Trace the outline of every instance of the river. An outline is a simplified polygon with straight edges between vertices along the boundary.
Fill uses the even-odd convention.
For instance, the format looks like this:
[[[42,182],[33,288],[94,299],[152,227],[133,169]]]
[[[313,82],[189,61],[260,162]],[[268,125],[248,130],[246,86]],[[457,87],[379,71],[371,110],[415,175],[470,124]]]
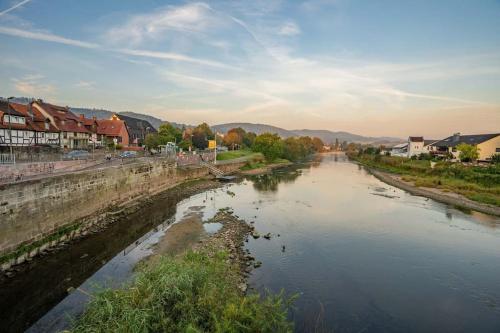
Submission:
[[[155,244],[163,242],[170,243],[180,235],[187,240],[196,241],[198,234],[213,232],[209,226],[201,227],[201,221],[208,219],[220,208],[231,207],[238,216],[254,224],[260,234],[272,233],[271,240],[250,238],[246,246],[263,265],[251,273],[250,286],[260,292],[285,290],[288,295],[299,294],[292,315],[298,332],[500,332],[500,219],[475,212],[465,212],[422,197],[417,197],[381,182],[359,165],[349,162],[343,154],[328,154],[315,162],[298,167],[276,170],[272,174],[249,177],[245,180],[201,193],[181,201],[174,207],[158,205],[154,226],[146,223],[144,217],[136,216],[131,222],[135,225],[133,235],[113,229],[116,244],[113,255],[102,256],[89,248],[72,256],[72,261],[89,256],[102,263],[86,271],[81,267],[78,274],[87,276],[77,289],[56,302],[52,298],[50,307],[37,314],[42,317],[29,331],[53,331],[68,326],[67,314],[78,315],[96,284],[116,286],[130,278],[135,263],[152,252]],[[66,274],[38,274],[29,287],[34,295],[51,292],[46,289],[48,279],[63,279],[74,264],[60,263]],[[199,223],[193,220],[193,216],[199,216]]]

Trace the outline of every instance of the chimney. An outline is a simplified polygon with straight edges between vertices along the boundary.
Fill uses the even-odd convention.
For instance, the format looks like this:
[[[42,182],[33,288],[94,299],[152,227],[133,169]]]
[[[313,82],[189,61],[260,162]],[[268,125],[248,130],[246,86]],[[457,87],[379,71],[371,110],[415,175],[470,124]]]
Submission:
[[[80,114],[80,120],[83,121],[84,121],[85,117],[84,114]]]
[[[93,116],[92,118],[95,122],[97,120],[96,116]]]
[[[460,132],[456,133],[454,133],[453,136],[453,142],[458,142],[460,139]]]

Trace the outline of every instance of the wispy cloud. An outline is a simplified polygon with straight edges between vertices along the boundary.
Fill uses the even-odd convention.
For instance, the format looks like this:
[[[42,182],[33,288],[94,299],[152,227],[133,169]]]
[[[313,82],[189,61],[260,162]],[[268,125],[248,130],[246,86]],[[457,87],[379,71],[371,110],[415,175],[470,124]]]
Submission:
[[[143,50],[131,49],[112,49],[113,51],[124,54],[129,55],[143,57],[161,59],[180,61],[198,64],[207,66],[223,68],[235,70],[239,70],[239,68],[221,63],[221,62],[214,61],[202,59],[190,57],[185,55],[174,53]]]
[[[45,79],[43,75],[35,74],[33,75],[27,75],[21,78],[17,79],[12,79],[12,81],[16,90],[21,93],[28,96],[52,96],[56,91],[55,87],[51,84],[43,82],[44,78]]]
[[[53,34],[45,32],[31,31],[21,29],[5,27],[0,26],[0,34],[8,35],[16,37],[38,40],[57,43],[62,44],[84,48],[98,48],[99,45],[92,43],[82,41],[63,37]]]
[[[91,81],[85,81],[81,80],[75,84],[76,87],[82,89],[94,89],[95,87],[95,82]]]
[[[157,39],[164,36],[170,30],[191,33],[200,33],[217,25],[219,25],[219,21],[212,17],[211,10],[209,5],[205,3],[190,3],[182,6],[169,6],[163,9],[157,10],[152,13],[135,15],[130,18],[123,24],[112,28],[105,33],[105,39],[113,43],[127,43],[136,45],[146,40]]]
[[[136,49],[127,49],[107,48],[99,44],[67,38],[46,32],[32,31],[14,28],[4,27],[0,27],[0,34],[10,35],[16,37],[38,40],[56,43],[72,46],[90,49],[100,49],[104,51],[109,51],[126,55],[150,58],[179,61],[214,67],[236,70],[240,70],[237,67],[231,66],[220,62],[196,58],[176,53],[152,51]]]
[[[298,25],[295,23],[291,21],[285,23],[279,28],[278,33],[280,35],[288,36],[292,36],[297,35],[301,33],[301,31]]]
[[[0,12],[0,16],[2,16],[20,7],[25,4],[33,0],[24,0],[20,2],[7,9]]]

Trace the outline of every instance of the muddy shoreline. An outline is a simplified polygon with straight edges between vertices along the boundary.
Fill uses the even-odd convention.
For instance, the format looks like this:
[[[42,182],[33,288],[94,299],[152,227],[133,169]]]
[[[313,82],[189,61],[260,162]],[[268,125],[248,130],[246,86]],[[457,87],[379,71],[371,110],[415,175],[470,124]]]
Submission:
[[[436,189],[427,189],[414,186],[414,185],[399,179],[396,175],[370,168],[363,165],[370,173],[380,180],[388,184],[399,188],[412,194],[429,198],[436,201],[455,206],[480,212],[491,215],[500,216],[500,207],[479,203],[468,199],[460,195],[452,196]]]
[[[91,276],[118,253],[148,232],[175,214],[177,203],[184,199],[201,192],[223,185],[211,179],[205,178],[182,183],[176,186],[149,198],[130,205],[111,215],[110,220],[103,224],[96,225],[84,235],[64,242],[51,249],[46,250],[18,265],[13,266],[6,272],[0,275],[0,312],[2,316],[0,323],[0,332],[19,332],[25,330],[68,295],[68,291],[84,282],[87,278]]]

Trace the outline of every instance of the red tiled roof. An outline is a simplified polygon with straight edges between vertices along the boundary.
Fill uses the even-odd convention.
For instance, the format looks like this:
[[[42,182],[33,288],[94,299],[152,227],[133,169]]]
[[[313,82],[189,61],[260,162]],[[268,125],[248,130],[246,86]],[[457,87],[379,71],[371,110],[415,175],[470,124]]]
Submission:
[[[93,126],[96,121],[95,119],[91,118],[84,118],[83,122],[85,126]]]
[[[97,130],[97,134],[100,134],[108,136],[113,137],[119,136],[123,128],[126,130],[125,122],[124,121],[117,118],[118,117],[114,117],[111,119],[101,120],[97,120],[98,125]]]
[[[14,103],[11,103],[11,108],[24,115],[26,120],[27,124],[32,130],[42,132],[61,132],[57,128],[52,125],[49,121],[37,108],[31,107],[31,105],[27,105]],[[45,123],[49,123],[49,127],[47,129]]]
[[[66,132],[91,133],[84,125],[84,121],[70,111],[69,108],[55,105],[39,101],[35,102],[55,119],[56,125],[60,130]]]

